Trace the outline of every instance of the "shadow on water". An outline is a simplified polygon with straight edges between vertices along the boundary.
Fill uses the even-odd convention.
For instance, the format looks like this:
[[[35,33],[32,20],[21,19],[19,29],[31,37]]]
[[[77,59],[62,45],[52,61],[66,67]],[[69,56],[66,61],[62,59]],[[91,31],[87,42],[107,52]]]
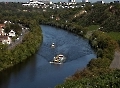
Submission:
[[[12,67],[8,68],[4,70],[2,72],[0,72],[0,88],[9,88],[9,82],[10,82],[11,77],[13,75],[15,76],[15,75],[18,75],[18,74],[23,71],[23,68],[25,68],[29,64],[33,65],[31,67],[33,67],[33,69],[35,68],[35,59],[34,59],[35,57],[34,55],[23,61],[24,61]],[[32,63],[32,64],[31,64]],[[32,71],[33,71],[33,70]]]

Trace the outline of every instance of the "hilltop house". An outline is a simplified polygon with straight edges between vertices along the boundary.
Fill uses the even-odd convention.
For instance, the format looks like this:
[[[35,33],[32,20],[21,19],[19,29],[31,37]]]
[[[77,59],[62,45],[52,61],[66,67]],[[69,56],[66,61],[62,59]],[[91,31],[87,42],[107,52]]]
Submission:
[[[15,37],[15,31],[11,30],[9,33],[10,38],[11,37]]]
[[[5,35],[4,30],[5,24],[0,24],[0,35]]]
[[[12,40],[11,39],[8,35],[8,33],[7,35],[4,31],[5,24],[0,24],[0,42],[3,44],[11,44]]]

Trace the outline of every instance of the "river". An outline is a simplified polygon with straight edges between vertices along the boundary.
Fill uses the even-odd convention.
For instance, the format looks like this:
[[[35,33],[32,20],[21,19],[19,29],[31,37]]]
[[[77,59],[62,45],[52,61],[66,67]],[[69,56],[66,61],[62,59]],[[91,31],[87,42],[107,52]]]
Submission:
[[[68,77],[73,74],[78,70],[85,68],[88,63],[91,59],[96,57],[95,53],[94,52],[90,46],[87,40],[74,34],[61,29],[49,26],[43,25],[41,25],[43,36],[43,42],[37,53],[33,56],[30,57],[29,60],[26,61],[8,69],[0,73],[0,88],[54,88],[55,85],[63,83],[66,77]],[[62,54],[65,55],[66,59],[65,63],[61,64],[62,65],[55,64],[51,64],[48,62],[54,59],[52,58],[58,54]],[[56,47],[54,48],[52,48],[50,47],[53,42],[54,42]]]

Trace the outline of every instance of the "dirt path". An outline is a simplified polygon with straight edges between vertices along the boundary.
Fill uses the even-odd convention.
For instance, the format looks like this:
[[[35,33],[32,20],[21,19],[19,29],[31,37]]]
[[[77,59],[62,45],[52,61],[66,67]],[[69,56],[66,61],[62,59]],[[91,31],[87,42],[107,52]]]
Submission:
[[[120,51],[116,51],[115,54],[114,58],[110,66],[110,68],[115,68],[120,69]]]

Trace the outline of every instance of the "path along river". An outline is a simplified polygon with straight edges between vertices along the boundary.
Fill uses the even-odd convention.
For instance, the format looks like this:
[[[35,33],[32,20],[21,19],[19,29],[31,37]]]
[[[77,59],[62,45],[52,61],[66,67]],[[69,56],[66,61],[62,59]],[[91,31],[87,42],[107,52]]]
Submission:
[[[41,25],[42,30],[43,34],[43,42],[41,47],[39,47],[39,49],[37,53],[26,61],[15,66],[0,73],[0,88],[54,88],[54,86],[63,82],[65,78],[75,73],[78,69],[82,69],[85,68],[88,63],[91,59],[96,57],[96,56],[88,43],[88,40],[84,39],[83,38],[69,32],[62,30],[58,28],[53,27],[44,25]],[[67,58],[65,63],[60,65],[50,64],[49,61],[51,61],[56,54],[64,54],[66,58]],[[54,42],[56,47],[54,49],[50,47],[53,42]]]

